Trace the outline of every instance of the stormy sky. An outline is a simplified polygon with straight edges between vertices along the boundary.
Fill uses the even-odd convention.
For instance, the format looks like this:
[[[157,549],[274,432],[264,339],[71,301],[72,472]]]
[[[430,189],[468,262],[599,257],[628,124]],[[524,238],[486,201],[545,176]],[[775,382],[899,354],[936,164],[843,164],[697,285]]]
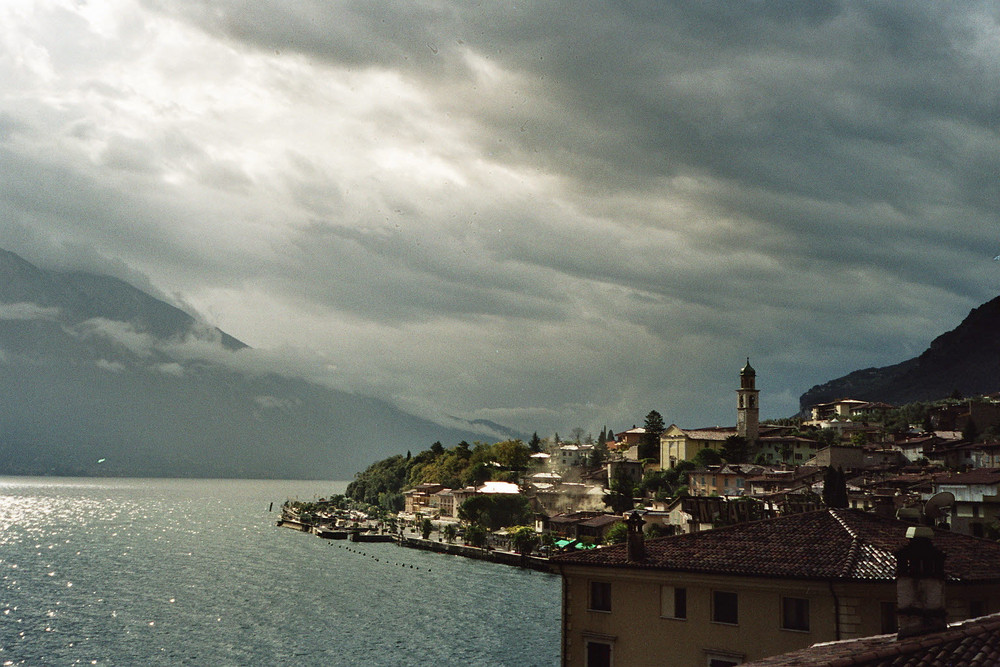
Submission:
[[[630,427],[652,409],[685,428],[735,423],[736,374],[748,355],[757,371],[763,418],[791,416],[804,390],[858,368],[887,365],[913,356],[998,291],[1000,242],[1000,9],[995,3],[687,2],[400,2],[129,0],[23,0],[0,4],[0,245],[45,268],[82,269],[115,275],[185,308],[252,346],[331,386],[388,399],[420,416],[489,419],[529,433]]]

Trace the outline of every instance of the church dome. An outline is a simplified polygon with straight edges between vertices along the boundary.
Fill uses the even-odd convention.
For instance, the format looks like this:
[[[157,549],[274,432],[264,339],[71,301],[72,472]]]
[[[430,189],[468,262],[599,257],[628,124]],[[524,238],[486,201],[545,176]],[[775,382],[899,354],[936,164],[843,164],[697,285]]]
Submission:
[[[748,356],[746,365],[741,369],[740,374],[742,376],[755,376],[755,370],[751,367]]]

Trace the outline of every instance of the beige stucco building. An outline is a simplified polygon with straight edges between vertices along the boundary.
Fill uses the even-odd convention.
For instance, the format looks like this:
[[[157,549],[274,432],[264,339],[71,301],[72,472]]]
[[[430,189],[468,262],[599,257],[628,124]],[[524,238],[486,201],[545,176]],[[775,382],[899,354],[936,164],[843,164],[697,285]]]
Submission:
[[[696,533],[640,542],[646,553],[637,557],[625,544],[555,558],[563,578],[562,665],[582,667],[664,665],[679,667],[728,667],[824,642],[895,631],[896,619],[895,553],[906,544],[904,523],[855,510],[823,510]],[[934,545],[946,554],[948,620],[960,620],[1000,610],[1000,545],[939,530],[933,537]]]
[[[680,429],[676,424],[672,424],[660,435],[661,467],[666,469],[675,467],[678,462],[684,460],[691,460],[701,450],[707,448],[722,452],[727,438],[736,434],[735,428]]]

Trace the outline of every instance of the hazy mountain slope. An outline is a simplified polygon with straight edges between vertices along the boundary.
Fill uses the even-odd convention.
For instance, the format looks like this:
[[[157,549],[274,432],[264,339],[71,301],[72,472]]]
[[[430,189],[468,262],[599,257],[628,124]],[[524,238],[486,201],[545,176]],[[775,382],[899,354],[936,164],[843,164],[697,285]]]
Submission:
[[[409,449],[424,449],[437,439],[449,444],[465,439],[491,439],[478,432],[446,428],[408,414],[383,401],[345,393],[269,371],[254,358],[255,352],[231,336],[196,321],[193,317],[114,278],[83,273],[59,273],[40,270],[10,252],[0,251],[0,468],[0,474],[88,474],[196,476],[289,477],[348,479],[373,461]]]
[[[924,352],[917,357],[892,366],[859,370],[821,385],[814,386],[800,397],[800,407],[804,410],[814,404],[847,397],[864,400],[883,401],[896,404],[947,397],[957,390],[964,395],[975,395],[1000,391],[1000,296],[972,310],[958,327],[936,338]]]

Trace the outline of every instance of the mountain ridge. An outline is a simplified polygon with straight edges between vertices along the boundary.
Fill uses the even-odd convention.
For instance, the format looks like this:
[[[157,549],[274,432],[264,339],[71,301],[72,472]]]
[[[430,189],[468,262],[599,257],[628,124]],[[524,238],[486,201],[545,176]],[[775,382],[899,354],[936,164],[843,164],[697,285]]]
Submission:
[[[1000,390],[1000,297],[996,297],[971,311],[957,327],[936,337],[920,355],[893,365],[861,369],[822,384],[814,386],[800,396],[800,410],[806,412],[814,404],[845,398],[900,404],[944,398],[956,392],[965,395],[989,394]]]
[[[78,271],[62,272],[40,269],[12,252],[0,250],[0,417],[0,474],[349,479],[376,460],[412,449],[423,449],[431,442],[485,439],[488,428],[454,419],[455,426],[443,426],[411,414],[383,400],[338,390],[293,376],[234,337],[117,278]]]

